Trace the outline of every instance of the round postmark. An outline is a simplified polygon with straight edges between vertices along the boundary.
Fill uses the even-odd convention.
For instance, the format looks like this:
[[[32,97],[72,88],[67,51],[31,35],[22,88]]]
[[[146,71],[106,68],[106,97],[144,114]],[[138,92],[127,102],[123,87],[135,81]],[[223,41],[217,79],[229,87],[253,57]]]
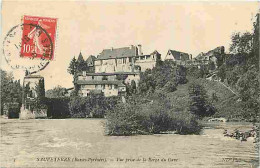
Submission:
[[[53,45],[52,40],[48,32],[39,25],[33,24],[21,24],[13,27],[7,34],[4,39],[3,44],[3,54],[7,63],[14,69],[21,69],[26,71],[30,73],[30,74],[35,73],[44,69],[48,65],[50,61],[53,57]]]

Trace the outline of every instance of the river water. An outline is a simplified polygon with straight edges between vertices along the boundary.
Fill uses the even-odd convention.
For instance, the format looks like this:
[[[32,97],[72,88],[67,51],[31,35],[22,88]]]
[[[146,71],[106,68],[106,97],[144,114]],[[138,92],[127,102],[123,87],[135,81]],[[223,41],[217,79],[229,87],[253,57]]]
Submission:
[[[105,136],[104,132],[103,119],[64,119],[54,120],[56,119],[33,120],[1,119],[1,127],[0,166],[3,167],[95,167],[127,167],[132,168],[141,167],[154,168],[160,167],[164,168],[171,167],[205,167],[209,168],[220,167],[257,167],[258,163],[258,156],[254,146],[253,139],[243,142],[222,135],[224,129],[232,130],[236,128],[240,129],[249,130],[253,125],[249,123],[227,123],[207,124],[203,130],[201,135],[178,135],[174,134],[142,135],[125,137],[125,136],[115,137],[117,136]]]

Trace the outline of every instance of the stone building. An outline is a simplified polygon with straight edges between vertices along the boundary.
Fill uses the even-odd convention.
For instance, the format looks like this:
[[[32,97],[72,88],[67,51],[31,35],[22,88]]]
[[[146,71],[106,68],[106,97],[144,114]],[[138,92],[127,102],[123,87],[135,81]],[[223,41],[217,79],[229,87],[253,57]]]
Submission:
[[[225,57],[225,50],[224,46],[219,46],[221,47],[216,47],[216,48],[205,53],[200,53],[196,58],[195,56],[194,62],[198,65],[208,65],[210,66],[210,70],[213,70],[217,68],[217,61],[220,60],[224,61]]]
[[[87,73],[83,72],[82,74],[78,74],[77,76],[74,84],[77,85],[77,86],[79,90],[78,94],[82,96],[88,96],[91,92],[94,93],[100,93],[107,97],[112,96],[124,95],[126,92],[126,84],[130,84],[134,80],[137,86],[140,79],[140,77],[139,73],[127,72],[104,73]]]
[[[177,65],[185,65],[188,60],[192,59],[192,55],[187,53],[174,50],[169,49],[165,58],[165,60],[171,60],[175,62],[176,62]]]
[[[41,98],[45,97],[45,90],[44,83],[44,79],[42,76],[38,75],[28,75],[24,77],[23,86],[23,98],[21,110],[19,116],[20,119],[40,118],[46,118],[47,116],[47,109],[35,107],[35,102]]]
[[[142,51],[142,47],[141,45],[137,45],[137,46],[132,45],[129,47],[117,48],[105,49],[98,55],[96,60],[95,61],[95,72],[98,73],[103,73],[124,72],[135,72],[144,71],[147,69],[152,69],[155,65],[157,60],[161,59],[161,55],[156,51],[155,51],[149,55],[143,55]]]
[[[87,96],[91,93],[101,93],[107,97],[111,96],[124,95],[126,92],[126,85],[130,85],[134,82],[137,87],[139,83],[140,77],[140,72],[155,67],[157,61],[161,59],[161,56],[158,51],[154,51],[154,52],[148,55],[143,55],[141,45],[134,46],[132,45],[129,47],[117,48],[105,49],[98,55],[96,59],[90,58],[94,63],[95,73],[90,73],[86,71],[83,71],[77,74],[74,81],[74,85],[78,88],[78,94],[82,96]]]
[[[156,50],[149,55],[140,55],[139,57],[139,55],[135,57],[135,66],[139,66],[141,71],[143,72],[148,69],[151,69],[155,67],[157,61],[160,60],[161,60],[161,54]]]

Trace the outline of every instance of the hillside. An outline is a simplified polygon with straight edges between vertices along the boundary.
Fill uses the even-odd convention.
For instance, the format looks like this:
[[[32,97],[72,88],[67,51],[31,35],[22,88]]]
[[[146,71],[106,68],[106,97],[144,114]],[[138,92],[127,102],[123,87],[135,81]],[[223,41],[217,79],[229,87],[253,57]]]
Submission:
[[[217,109],[217,113],[213,116],[218,117],[224,117],[233,120],[238,120],[240,115],[239,115],[241,111],[241,106],[237,96],[234,94],[220,83],[216,81],[211,81],[201,78],[199,79],[200,83],[204,86],[207,91],[207,94],[209,99]],[[173,92],[167,93],[168,97],[171,101],[172,105],[177,108],[184,109],[189,106],[189,98],[188,89],[189,85],[192,80],[193,79],[189,79],[189,82],[185,84],[179,85],[177,86],[177,90]],[[212,102],[212,94],[216,92],[217,100]]]

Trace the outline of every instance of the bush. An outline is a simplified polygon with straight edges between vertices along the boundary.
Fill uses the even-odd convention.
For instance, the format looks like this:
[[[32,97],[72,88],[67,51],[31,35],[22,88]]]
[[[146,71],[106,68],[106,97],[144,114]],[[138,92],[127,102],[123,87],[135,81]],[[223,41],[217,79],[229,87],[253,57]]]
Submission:
[[[149,97],[150,99],[145,98],[137,96],[128,98],[125,104],[121,103],[117,105],[115,109],[111,110],[107,113],[107,119],[106,126],[108,135],[124,135],[145,134],[149,134],[160,133],[168,131],[175,131],[180,134],[198,134],[201,128],[198,123],[195,116],[191,114],[187,111],[176,111],[171,105],[171,103],[167,96],[161,93],[153,94],[153,97]]]
[[[66,97],[61,97],[63,98],[46,98],[44,103],[47,107],[47,116],[50,118],[69,118],[70,116],[69,107],[69,103],[70,99]]]

